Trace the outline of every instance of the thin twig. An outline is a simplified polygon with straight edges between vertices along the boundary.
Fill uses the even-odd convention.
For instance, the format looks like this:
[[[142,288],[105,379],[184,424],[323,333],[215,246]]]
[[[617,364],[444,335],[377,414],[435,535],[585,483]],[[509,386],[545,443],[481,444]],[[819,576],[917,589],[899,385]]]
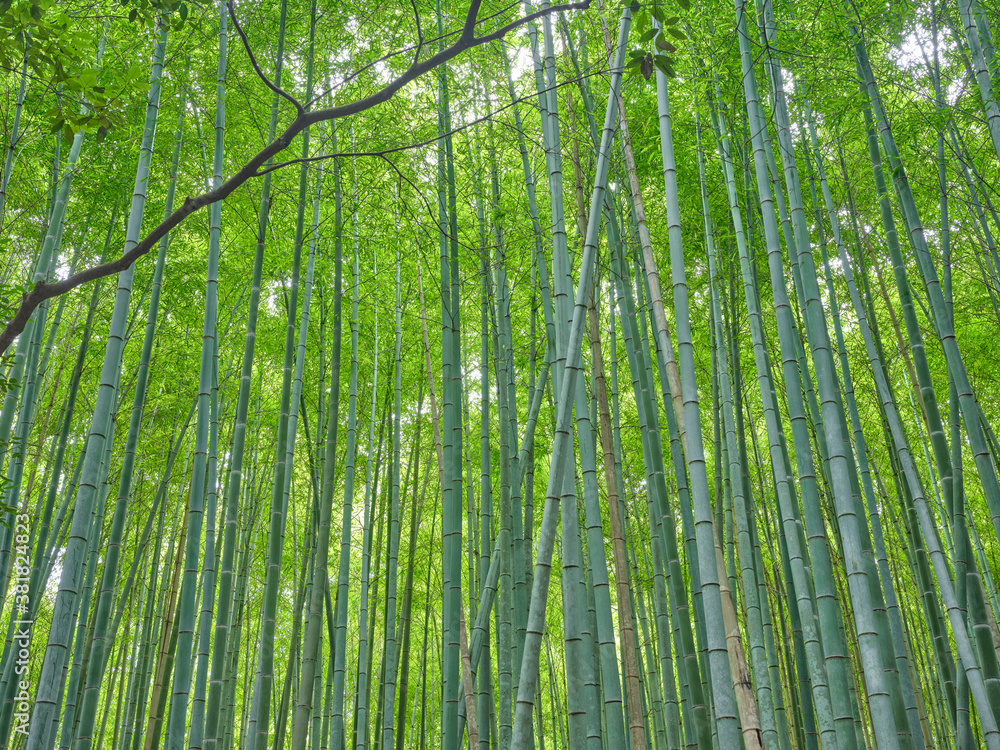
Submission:
[[[252,51],[247,37],[240,24],[235,11],[233,0],[228,0],[227,5],[230,17],[237,31],[240,36],[251,63],[258,76],[272,92],[281,96],[287,100],[295,107],[297,112],[301,117],[305,112],[305,108],[295,98],[272,82],[261,69]]]
[[[287,166],[312,163],[335,158],[358,157],[379,157],[408,150],[421,148],[435,143],[446,137],[465,130],[483,122],[519,104],[538,96],[538,91],[528,96],[518,98],[483,116],[445,132],[420,142],[390,148],[378,151],[344,152],[329,153],[311,157],[303,157],[276,163],[253,174],[252,177],[261,177],[269,173]],[[603,75],[608,72],[608,69],[600,69],[579,78],[574,78],[544,89],[540,93],[558,89],[564,86],[574,84],[586,78]]]
[[[366,64],[348,75],[337,83],[330,85],[306,104],[307,109],[337,88],[342,87],[373,67],[392,58],[415,50],[414,58],[411,67],[417,64],[419,60],[419,54],[423,47],[462,33],[463,29],[449,31],[438,36],[427,39],[421,35],[419,44],[411,45],[388,53]],[[511,3],[500,10],[477,20],[475,25],[481,25],[502,15],[518,4]],[[564,10],[581,9],[584,4],[579,2],[571,5],[552,6],[553,10]]]

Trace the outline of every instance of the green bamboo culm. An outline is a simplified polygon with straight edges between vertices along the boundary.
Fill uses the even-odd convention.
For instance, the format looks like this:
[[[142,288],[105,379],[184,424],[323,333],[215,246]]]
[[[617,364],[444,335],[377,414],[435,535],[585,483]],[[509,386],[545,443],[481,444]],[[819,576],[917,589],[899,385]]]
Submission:
[[[849,478],[848,457],[843,454],[844,436],[841,431],[842,408],[834,379],[835,367],[818,287],[808,233],[805,226],[797,171],[794,166],[794,153],[788,133],[787,119],[781,87],[775,83],[779,123],[778,132],[792,212],[793,228],[805,298],[805,328],[811,348],[823,412],[822,416],[829,459],[828,468],[844,557],[849,570],[848,585],[874,728],[879,745],[887,748],[898,747],[899,739],[891,700],[885,681],[885,667],[874,621],[874,611],[866,566],[862,556],[862,541]],[[755,165],[772,278],[779,275],[780,252],[773,212],[764,209],[770,193],[765,191],[766,169],[759,161],[755,144]],[[791,335],[791,325],[781,326],[782,310],[787,309],[787,292],[782,293],[782,284],[773,284],[780,336]],[[853,728],[842,723],[837,745],[846,747],[853,744]],[[752,106],[749,93],[747,99],[751,128],[761,127],[760,107]],[[839,691],[833,689],[834,707],[840,716],[844,715],[844,700]],[[745,89],[749,92],[756,82],[744,63]],[[746,59],[749,53],[747,40],[741,35],[742,56]],[[843,683],[843,678],[830,674],[831,688]],[[745,29],[745,11],[736,8]],[[787,374],[785,382],[795,382]]]
[[[89,750],[100,694],[100,686],[106,667],[106,638],[115,636],[115,628],[109,628],[115,582],[128,502],[131,493],[134,465],[147,390],[149,363],[155,338],[161,289],[168,242],[166,236],[160,244],[153,276],[149,305],[121,473],[99,597],[94,616],[95,627],[91,639],[88,670],[80,714],[80,723],[76,733],[75,746],[81,750]],[[170,212],[175,194],[179,159],[183,137],[183,105],[178,123],[171,167],[171,182],[168,192],[165,211]],[[158,34],[156,55],[162,62],[165,52],[167,28],[163,23]]]
[[[347,441],[344,470],[344,491],[341,545],[338,567],[335,625],[332,708],[331,729],[331,743],[339,743],[344,747],[346,740],[346,727],[344,717],[344,705],[347,658],[346,651],[353,494],[355,472],[359,354],[359,260],[357,203],[354,199],[352,208],[353,246],[352,295],[351,300],[351,357],[347,428]],[[333,472],[333,466],[328,462],[326,471]],[[324,492],[327,486],[327,476],[324,474]],[[332,493],[332,476],[329,484]]]
[[[539,657],[544,625],[544,613],[555,533],[556,506],[568,477],[571,429],[570,420],[570,390],[579,367],[583,334],[583,323],[592,275],[608,168],[609,149],[617,111],[616,92],[620,83],[631,14],[627,7],[622,13],[611,82],[611,87],[598,158],[597,173],[591,205],[584,253],[581,263],[580,283],[566,350],[567,367],[561,385],[560,404],[547,497],[541,525],[539,546],[536,551],[536,559],[527,629],[513,726],[512,747],[527,750],[532,740],[531,721],[539,673]]]
[[[63,701],[64,670],[69,660],[71,635],[84,571],[83,561],[91,542],[91,512],[99,500],[98,493],[106,468],[101,465],[117,389],[135,265],[119,274],[107,343],[103,359],[100,384],[95,402],[68,539],[63,557],[63,566],[44,658],[42,664],[26,746],[33,749],[51,746],[57,718]],[[141,145],[125,239],[125,252],[139,241],[146,198],[146,183],[149,176],[160,96],[164,46],[157,45],[160,56],[154,55]]]
[[[221,226],[221,201],[210,207],[210,227],[206,274],[205,310],[200,361],[193,466],[188,507],[184,573],[181,580],[177,621],[178,639],[175,654],[167,740],[167,750],[181,749],[189,738],[186,730],[191,685],[194,674],[194,640],[197,614],[198,562],[201,555],[202,526],[206,515],[214,520],[214,507],[206,509],[206,500],[210,495],[214,498],[215,488],[207,485],[213,382],[218,333],[218,286]],[[216,119],[213,161],[213,184],[217,187],[222,181],[225,122],[225,47],[220,47],[220,71],[217,84]],[[204,705],[196,703],[192,722],[190,739],[195,746],[199,745],[204,731]],[[206,534],[205,569],[214,569],[214,562],[210,562],[214,552],[211,536]]]
[[[270,704],[274,681],[274,638],[284,536],[284,482],[286,467],[286,456],[295,344],[295,314],[298,308],[298,293],[302,248],[298,245],[293,262],[287,316],[280,409],[275,452],[275,464],[271,487],[272,491],[268,530],[268,559],[264,611],[260,627],[259,670],[255,678],[255,708],[252,720],[255,750],[266,750],[271,716]],[[287,0],[283,0],[281,5],[274,85],[280,88],[287,15]],[[257,241],[262,241],[266,228],[262,211],[262,230]]]
[[[9,183],[13,169],[15,153],[22,133],[19,132],[28,78],[28,51],[26,48],[21,70],[21,75],[8,144],[5,155],[2,174],[0,174],[0,226],[3,226],[3,222]]]
[[[0,48],[8,98],[0,195],[6,312],[0,410],[0,555],[0,746],[37,748],[332,750],[540,750],[1000,748],[1000,600],[996,554],[1000,530],[994,336],[1000,316],[995,24],[989,3],[860,4],[688,3],[433,3],[361,9],[302,0],[262,10],[222,2],[203,18],[188,3],[108,10],[15,3],[3,17],[22,26]],[[154,157],[158,110],[177,133]],[[121,251],[150,250],[133,271],[119,269]],[[245,106],[232,106],[235,78]],[[118,211],[131,193],[128,225]]]

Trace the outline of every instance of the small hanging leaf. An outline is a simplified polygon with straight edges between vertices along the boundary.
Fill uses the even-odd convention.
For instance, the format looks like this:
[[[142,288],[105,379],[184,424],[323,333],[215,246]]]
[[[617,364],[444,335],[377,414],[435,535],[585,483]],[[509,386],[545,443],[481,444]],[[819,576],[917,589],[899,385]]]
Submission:
[[[637,1],[633,0],[629,7],[632,14],[638,13],[641,8],[640,4]]]
[[[675,38],[682,41],[687,39],[684,33],[675,27],[672,26],[667,29],[670,34]]]
[[[646,57],[641,62],[640,71],[646,80],[649,80],[654,70],[654,63],[652,53],[647,53]]]
[[[648,42],[656,36],[658,29],[650,28],[641,35],[640,40],[640,44],[644,44]]]
[[[657,49],[663,52],[667,52],[672,53],[676,52],[676,47],[669,42],[661,37],[656,40],[655,45]]]
[[[690,10],[690,4],[689,0],[678,0],[678,4],[685,10]]]

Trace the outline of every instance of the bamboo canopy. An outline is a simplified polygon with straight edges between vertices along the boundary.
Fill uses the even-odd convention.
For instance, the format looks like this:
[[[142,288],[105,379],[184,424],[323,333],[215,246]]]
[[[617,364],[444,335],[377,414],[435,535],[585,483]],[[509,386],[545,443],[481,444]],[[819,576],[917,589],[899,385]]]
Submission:
[[[1000,750],[1000,346],[1000,68],[992,38],[1000,13],[993,0],[855,2],[682,0],[307,2],[0,1],[0,619],[0,748],[47,750]]]

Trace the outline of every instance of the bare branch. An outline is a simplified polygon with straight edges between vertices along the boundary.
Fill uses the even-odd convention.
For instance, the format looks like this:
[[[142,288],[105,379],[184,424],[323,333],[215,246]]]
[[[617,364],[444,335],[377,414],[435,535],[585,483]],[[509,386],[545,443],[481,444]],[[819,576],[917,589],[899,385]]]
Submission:
[[[418,41],[412,64],[416,64],[419,60],[420,54],[424,43],[420,20],[420,17],[418,9],[416,5],[416,0],[411,0],[411,4],[413,11]]]
[[[439,221],[434,217],[434,213],[431,206],[416,184],[400,170],[396,164],[384,154],[377,154],[381,159],[388,163],[401,179],[407,182],[423,203],[434,224],[438,226],[439,230],[447,234],[447,229],[441,227]]]
[[[426,140],[376,151],[346,152],[327,153],[311,157],[298,158],[276,163],[258,171],[252,176],[261,177],[269,173],[288,166],[313,163],[336,158],[359,157],[374,157],[385,158],[386,155],[421,148],[435,143],[446,137],[465,130],[488,120],[520,103],[529,102],[540,94],[566,86],[575,84],[584,79],[606,74],[611,69],[603,68],[591,72],[581,77],[567,80],[533,93],[527,96],[515,98],[510,102],[482,116]]]
[[[288,93],[274,84],[270,80],[262,70],[256,60],[248,41],[247,37],[240,24],[235,11],[233,0],[228,0],[227,5],[230,17],[237,31],[240,36],[251,63],[258,76],[272,92],[283,97],[293,105],[300,116],[305,113],[305,108],[293,97]]]
[[[194,212],[227,197],[246,181],[255,176],[267,161],[287,148],[300,132],[313,124],[361,113],[387,101],[409,83],[469,49],[501,38],[510,32],[534,20],[556,12],[589,9],[592,0],[587,0],[551,6],[524,16],[485,36],[460,37],[454,44],[423,61],[414,63],[407,71],[378,91],[366,97],[345,104],[307,112],[294,98],[271,83],[260,69],[250,50],[248,41],[237,21],[231,0],[229,0],[229,11],[258,75],[271,90],[295,104],[297,116],[279,136],[263,148],[221,185],[194,197],[187,197],[182,205],[166,218],[130,250],[115,260],[86,269],[59,281],[51,282],[40,281],[22,296],[19,306],[0,335],[0,354],[4,353],[22,332],[29,321],[34,310],[44,301],[68,292],[88,282],[124,271],[153,248],[159,240]],[[482,0],[473,0],[473,7],[478,8]]]
[[[427,39],[422,36],[421,29],[418,29],[419,43],[395,50],[367,63],[360,68],[352,72],[337,83],[330,85],[306,104],[307,109],[334,90],[347,84],[369,69],[394,57],[414,51],[414,56],[411,66],[416,64],[419,60],[419,55],[423,47],[428,46],[442,40],[461,34],[464,28],[450,31],[437,36]],[[498,11],[477,20],[475,25],[482,25],[502,15],[519,3],[511,3]],[[577,6],[562,5],[554,10],[565,10],[576,9]],[[412,4],[416,0],[411,0]]]
[[[466,41],[470,41],[474,39],[475,35],[475,31],[476,21],[481,4],[481,0],[472,0],[466,18],[462,33],[461,40]]]
[[[584,0],[584,2],[573,3],[562,5],[550,6],[532,13],[508,24],[487,35],[480,37],[475,37],[471,40],[474,45],[478,45],[501,39],[508,33],[526,24],[538,19],[552,14],[553,11],[562,11],[570,9],[589,9],[590,4],[590,0]]]

